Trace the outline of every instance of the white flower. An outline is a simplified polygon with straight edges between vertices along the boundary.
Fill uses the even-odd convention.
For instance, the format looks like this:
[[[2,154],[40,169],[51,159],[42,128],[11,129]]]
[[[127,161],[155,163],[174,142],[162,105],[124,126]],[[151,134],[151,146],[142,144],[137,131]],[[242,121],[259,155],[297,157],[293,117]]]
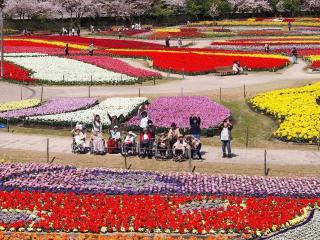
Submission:
[[[34,72],[31,76],[36,79],[57,83],[69,82],[70,83],[80,83],[90,82],[92,77],[93,82],[105,83],[122,82],[135,82],[137,78],[132,77],[122,74],[106,70],[90,64],[75,60],[71,59],[54,56],[42,56],[30,57],[6,57],[6,61],[7,60],[21,66]]]
[[[93,114],[99,114],[102,122],[105,126],[109,126],[111,123],[108,117],[107,112],[112,116],[118,116],[116,117],[122,116],[126,118],[133,114],[134,110],[135,110],[143,103],[148,100],[146,98],[110,98],[93,107],[85,110],[81,110],[73,112],[59,114],[53,115],[49,115],[33,117],[26,118],[31,121],[50,122],[56,122],[60,123],[62,122],[67,123],[74,122],[81,122],[86,124],[90,124],[93,118]]]

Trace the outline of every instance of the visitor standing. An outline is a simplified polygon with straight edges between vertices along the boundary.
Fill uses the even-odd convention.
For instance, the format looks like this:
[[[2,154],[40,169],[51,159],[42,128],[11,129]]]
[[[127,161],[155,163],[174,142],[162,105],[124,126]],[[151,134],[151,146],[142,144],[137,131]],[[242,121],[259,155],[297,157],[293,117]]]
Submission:
[[[165,44],[167,48],[170,48],[170,37],[168,36],[165,41]]]
[[[290,21],[288,23],[288,30],[291,31],[292,25]]]
[[[69,56],[69,47],[68,43],[67,43],[64,49],[64,52],[65,56]]]
[[[201,115],[198,113],[196,114],[191,114],[189,119],[190,127],[190,134],[194,137],[200,140],[201,136],[201,126],[200,128],[201,123],[201,119],[199,115]]]
[[[293,48],[291,52],[291,53],[293,64],[297,64],[298,62],[298,52],[296,48],[297,47],[293,47]]]
[[[178,40],[178,47],[181,48],[182,46],[182,39],[180,37]]]
[[[80,27],[78,27],[77,30],[77,36],[80,37],[80,33],[81,33]]]
[[[93,56],[94,50],[94,43],[91,43],[89,46],[88,51],[90,56]]]
[[[265,53],[269,53],[270,51],[270,47],[268,43],[266,43],[265,46]]]
[[[73,27],[71,31],[72,36],[75,36],[75,28]]]
[[[231,147],[231,139],[232,141],[231,131],[233,127],[233,126],[229,119],[227,121],[226,119],[220,127],[221,131],[220,136],[220,138],[222,145],[223,158],[229,157],[227,158],[232,158]]]
[[[122,33],[121,30],[119,30],[118,35],[119,41],[122,37]]]

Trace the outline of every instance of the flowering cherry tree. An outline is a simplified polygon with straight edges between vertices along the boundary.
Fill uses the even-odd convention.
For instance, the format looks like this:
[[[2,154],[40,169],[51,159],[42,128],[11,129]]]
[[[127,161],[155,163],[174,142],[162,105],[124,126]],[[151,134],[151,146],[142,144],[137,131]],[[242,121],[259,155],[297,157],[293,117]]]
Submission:
[[[272,10],[272,9],[268,1],[266,0],[228,0],[232,7],[234,13],[254,13],[267,12]]]
[[[14,17],[18,17],[22,20],[26,19],[27,18],[31,18],[38,15],[47,15],[50,11],[52,5],[50,1],[30,0],[5,0],[4,3],[4,13],[9,16]]]

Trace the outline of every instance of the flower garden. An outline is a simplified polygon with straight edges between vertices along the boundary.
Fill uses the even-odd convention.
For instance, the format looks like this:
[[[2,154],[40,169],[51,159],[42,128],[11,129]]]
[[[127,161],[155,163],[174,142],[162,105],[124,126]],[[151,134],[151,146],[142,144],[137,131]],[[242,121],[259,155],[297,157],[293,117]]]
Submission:
[[[109,169],[79,169],[67,166],[35,164],[2,164],[0,168],[1,173],[0,198],[1,214],[0,231],[34,232],[113,233],[168,233],[211,235],[221,234],[229,235],[270,236],[285,230],[291,230],[302,223],[312,223],[313,218],[318,216],[316,209],[319,204],[319,180],[315,178],[293,179],[287,178],[267,179],[260,177],[246,177],[229,175],[207,175],[180,173],[169,173],[134,171],[117,171]]]
[[[320,136],[320,108],[316,101],[317,98],[320,94],[320,83],[297,88],[278,90],[271,92],[260,94],[249,101],[253,108],[254,109],[273,116],[280,121],[280,128],[273,134],[281,140],[288,141],[303,142],[316,143]]]

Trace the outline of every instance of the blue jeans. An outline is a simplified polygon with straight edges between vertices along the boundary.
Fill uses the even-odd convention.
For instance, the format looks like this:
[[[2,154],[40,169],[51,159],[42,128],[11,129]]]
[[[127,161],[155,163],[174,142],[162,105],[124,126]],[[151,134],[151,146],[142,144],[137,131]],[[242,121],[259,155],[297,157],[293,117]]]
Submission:
[[[296,64],[297,64],[297,62],[298,58],[296,56],[292,56],[293,63]]]
[[[221,140],[222,144],[222,150],[224,157],[228,152],[228,155],[231,155],[231,142],[230,140],[224,141],[226,140]]]
[[[192,134],[192,136],[200,140],[201,136],[201,134]]]

